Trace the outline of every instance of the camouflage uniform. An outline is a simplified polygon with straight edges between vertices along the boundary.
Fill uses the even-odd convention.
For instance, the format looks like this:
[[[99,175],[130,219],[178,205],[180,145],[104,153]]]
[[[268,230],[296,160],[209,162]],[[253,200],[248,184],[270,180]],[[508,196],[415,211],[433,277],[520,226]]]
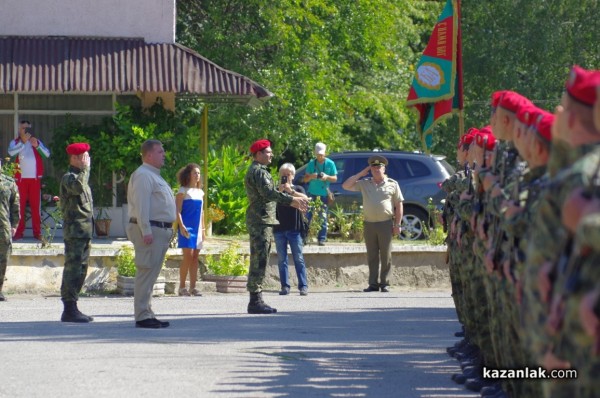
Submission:
[[[3,174],[0,174],[0,296],[2,289],[9,258],[11,252],[12,232],[11,228],[17,228],[20,219],[19,212],[19,196],[17,187],[14,179]]]
[[[63,231],[65,250],[65,262],[61,287],[61,297],[64,302],[77,301],[87,274],[89,256],[91,247],[93,203],[91,191],[88,184],[89,176],[89,167],[82,169],[69,165],[69,170],[62,178],[60,188],[60,205],[63,216]]]
[[[523,291],[522,320],[525,333],[525,346],[536,361],[540,364],[548,348],[549,340],[545,326],[549,310],[549,304],[543,302],[538,285],[538,274],[541,266],[548,262],[554,266],[551,276],[556,279],[556,264],[569,240],[569,236],[561,221],[562,206],[569,193],[573,191],[574,187],[579,186],[577,175],[570,170],[573,160],[590,151],[590,146],[583,146],[576,149],[560,148],[553,144],[552,162],[549,162],[548,168],[550,172],[558,172],[549,182],[547,187],[541,195],[537,214],[531,226],[525,258],[526,262],[523,283]],[[558,170],[560,163],[564,168]]]
[[[276,218],[276,203],[290,205],[293,199],[290,195],[277,191],[270,173],[266,166],[254,160],[245,175],[245,186],[249,204],[246,214],[246,223],[250,240],[250,266],[248,278],[247,289],[250,293],[258,293],[262,292],[262,286],[271,250],[271,243],[273,239],[272,226],[280,224]]]
[[[460,170],[443,182],[442,188],[447,194],[445,205],[443,211],[444,228],[449,232],[446,239],[447,249],[447,261],[449,265],[449,271],[452,290],[452,295],[459,320],[464,326],[466,322],[464,312],[462,283],[460,276],[461,258],[460,248],[456,242],[456,240],[449,230],[448,223],[452,223],[456,216],[456,211],[459,201],[460,191],[458,185],[461,181],[465,179],[466,175],[464,170]]]
[[[550,329],[549,346],[554,355],[571,363],[571,366],[579,371],[579,379],[555,381],[549,385],[549,396],[594,396],[600,385],[597,376],[600,369],[600,357],[591,354],[595,342],[584,331],[579,320],[579,306],[585,294],[597,287],[600,281],[597,269],[600,256],[600,243],[596,240],[600,234],[597,214],[581,219],[577,235],[572,242],[568,242],[559,261],[555,266],[556,281],[551,302],[555,308],[562,308],[562,311],[552,311],[548,322],[554,326]],[[592,152],[576,162],[568,171],[566,177],[570,184],[564,188],[565,199],[574,188],[582,188],[591,196],[597,196],[600,161],[600,144],[584,147],[583,151],[593,148]]]

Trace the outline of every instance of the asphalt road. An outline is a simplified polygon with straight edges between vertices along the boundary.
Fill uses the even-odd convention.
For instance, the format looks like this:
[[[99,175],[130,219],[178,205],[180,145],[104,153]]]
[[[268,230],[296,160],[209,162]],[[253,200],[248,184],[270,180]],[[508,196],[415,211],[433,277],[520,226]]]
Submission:
[[[418,291],[414,292],[369,293],[349,292],[312,292],[307,296],[280,296],[275,292],[265,292],[266,302],[280,310],[276,315],[247,315],[247,294],[211,294],[200,297],[166,297],[153,299],[153,307],[159,319],[171,321],[171,327],[157,330],[135,329],[132,315],[134,299],[125,297],[87,297],[80,299],[79,307],[85,313],[95,317],[94,323],[82,325],[59,322],[62,306],[59,297],[25,296],[9,296],[7,302],[0,303],[0,397],[377,397],[477,397],[449,379],[451,374],[459,371],[458,363],[445,354],[445,348],[458,340],[452,335],[459,327],[449,292]]]

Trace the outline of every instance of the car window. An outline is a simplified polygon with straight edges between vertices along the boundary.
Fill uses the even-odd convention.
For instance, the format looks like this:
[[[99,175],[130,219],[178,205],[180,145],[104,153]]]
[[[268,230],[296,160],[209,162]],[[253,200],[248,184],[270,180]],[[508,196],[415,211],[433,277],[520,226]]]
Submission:
[[[439,162],[448,173],[449,175],[453,175],[455,172],[455,170],[446,160],[442,159]]]
[[[397,181],[404,180],[408,178],[406,168],[403,160],[399,159],[391,159],[388,164],[386,168],[386,174],[393,179]]]
[[[407,178],[425,177],[431,175],[431,172],[427,166],[423,163],[419,161],[413,160],[407,160],[403,161],[406,171]]]

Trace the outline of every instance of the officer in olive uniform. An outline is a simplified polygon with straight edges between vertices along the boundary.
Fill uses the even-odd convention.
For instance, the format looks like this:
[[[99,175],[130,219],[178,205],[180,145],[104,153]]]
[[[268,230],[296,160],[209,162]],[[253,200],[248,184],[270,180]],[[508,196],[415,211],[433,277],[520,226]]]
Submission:
[[[66,150],[69,156],[69,168],[62,178],[60,188],[60,207],[63,214],[63,231],[65,251],[65,260],[61,288],[61,298],[64,304],[64,311],[61,317],[62,322],[88,323],[94,319],[80,312],[77,307],[77,300],[87,274],[89,256],[91,247],[93,206],[91,190],[88,184],[90,169],[89,143],[75,143],[67,146]]]
[[[11,243],[20,219],[19,206],[19,196],[17,187],[14,179],[3,174],[0,174],[0,301],[6,300],[2,292],[3,285],[9,257],[11,250]]]
[[[262,286],[271,249],[271,243],[273,239],[272,226],[278,224],[276,217],[276,204],[280,203],[294,207],[304,212],[308,210],[308,201],[307,197],[292,196],[278,191],[267,167],[271,162],[273,155],[269,140],[263,139],[253,143],[249,149],[254,159],[245,176],[245,186],[249,204],[246,216],[246,222],[250,240],[250,265],[247,288],[250,294],[250,301],[248,305],[248,314],[266,314],[277,313],[276,309],[265,304],[262,298]]]

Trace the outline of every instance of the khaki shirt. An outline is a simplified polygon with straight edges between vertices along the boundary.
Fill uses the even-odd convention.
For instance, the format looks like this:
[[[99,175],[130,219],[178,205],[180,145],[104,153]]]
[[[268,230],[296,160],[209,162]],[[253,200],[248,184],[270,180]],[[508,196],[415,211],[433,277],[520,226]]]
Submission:
[[[376,184],[372,178],[368,178],[360,180],[359,179],[350,191],[360,191],[363,198],[363,207],[364,221],[369,222],[380,222],[389,220],[394,218],[394,209],[397,204],[404,201],[402,193],[398,183],[394,180],[386,176],[381,184]]]
[[[131,176],[128,186],[127,196],[129,216],[137,219],[137,224],[141,230],[143,236],[152,234],[150,220],[162,222],[174,222],[176,218],[176,208],[174,196],[171,188],[164,179],[160,176],[160,170],[144,162]]]

